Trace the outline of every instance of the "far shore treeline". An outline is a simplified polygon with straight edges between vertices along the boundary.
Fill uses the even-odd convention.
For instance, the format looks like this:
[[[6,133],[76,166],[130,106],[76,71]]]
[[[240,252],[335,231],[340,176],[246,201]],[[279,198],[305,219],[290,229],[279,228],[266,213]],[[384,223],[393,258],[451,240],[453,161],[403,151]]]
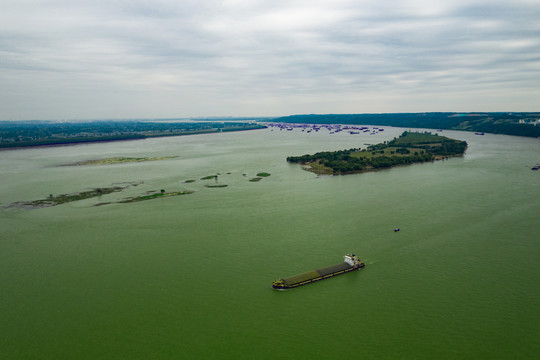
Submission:
[[[322,114],[294,115],[277,118],[272,121],[287,123],[334,124],[371,125],[433,129],[458,130],[531,137],[540,137],[540,112],[500,112],[476,113],[433,112],[431,113],[392,113],[370,114]]]
[[[234,131],[251,130],[265,128],[261,125],[249,122],[219,122],[215,121],[193,122],[170,122],[164,121],[160,122],[138,121],[114,121],[69,122],[23,121],[0,121],[0,148],[13,148],[34,146],[61,145],[80,143],[125,140],[134,140],[155,137],[187,135]]]

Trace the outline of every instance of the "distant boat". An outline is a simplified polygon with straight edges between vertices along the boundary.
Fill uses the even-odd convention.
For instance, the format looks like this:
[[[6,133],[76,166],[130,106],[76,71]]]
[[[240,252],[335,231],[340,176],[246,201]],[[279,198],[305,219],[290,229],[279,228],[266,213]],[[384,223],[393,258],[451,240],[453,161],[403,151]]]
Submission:
[[[484,132],[476,132],[475,135],[485,135]]]
[[[538,164],[534,166],[530,169],[533,170],[539,170],[540,168],[540,164]]]
[[[399,228],[395,228],[394,231],[395,232],[397,232],[401,230]]]

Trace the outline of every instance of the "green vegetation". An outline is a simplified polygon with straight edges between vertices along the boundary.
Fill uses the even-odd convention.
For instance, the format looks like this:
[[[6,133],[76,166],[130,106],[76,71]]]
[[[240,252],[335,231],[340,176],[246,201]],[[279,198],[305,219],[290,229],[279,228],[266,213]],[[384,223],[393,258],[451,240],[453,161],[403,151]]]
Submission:
[[[152,137],[174,136],[260,129],[265,126],[244,122],[192,122],[166,121],[160,122],[138,121],[108,121],[74,122],[18,121],[0,121],[0,148],[9,148],[35,146],[59,145],[90,142],[142,139]]]
[[[10,207],[30,208],[31,209],[54,206],[95,197],[121,191],[130,186],[136,186],[139,184],[134,182],[122,187],[117,186],[113,187],[101,188],[70,194],[63,194],[55,196],[51,194],[48,198],[31,201],[24,201],[12,203]],[[149,192],[143,195],[129,198],[114,202],[105,202],[96,204],[95,206],[99,206],[114,203],[130,203],[148,200],[163,197],[177,196],[191,194],[195,191],[188,191],[166,192],[163,188],[159,192],[155,191]]]
[[[50,194],[47,198],[29,201],[19,201],[6,206],[30,209],[34,209],[59,205],[71,202],[88,199],[99,196],[121,191],[131,186],[138,186],[144,182],[127,182],[119,184],[120,186],[103,187],[77,193],[56,195]],[[194,193],[196,191],[187,190],[168,192],[164,189],[145,192],[147,193],[127,198],[94,204],[94,206],[101,206],[110,204],[127,203],[131,203],[166,197],[186,195]],[[142,157],[138,158],[124,157],[114,157],[102,159],[83,161],[64,166],[110,164],[131,162],[152,161],[174,158],[174,155],[169,157]],[[224,188],[230,186],[226,184],[219,184],[218,179],[220,172],[215,175],[210,175],[200,178],[203,180],[217,180],[204,186],[208,188]],[[271,175],[266,172],[259,172],[257,176],[250,179],[251,182],[256,182]],[[193,183],[198,180],[193,179],[188,179],[183,183]],[[248,176],[244,172],[243,177]],[[231,172],[226,173],[231,175]]]
[[[37,208],[54,206],[76,201],[87,199],[123,190],[126,187],[109,187],[107,188],[97,188],[92,190],[71,194],[63,194],[55,196],[51,195],[44,199],[37,200],[26,202],[17,202],[12,204],[11,206],[16,207],[22,207]]]
[[[130,198],[123,200],[117,202],[120,203],[130,203],[144,201],[158,198],[174,196],[179,196],[184,195],[191,194],[194,192],[192,191],[186,191],[170,192],[168,193],[163,190],[162,190],[158,193],[153,193],[135,197]]]
[[[538,124],[540,113],[536,112],[529,113],[523,112],[513,113],[500,112],[496,113],[404,113],[382,114],[336,114],[314,115],[293,115],[274,119],[275,122],[324,124],[379,125],[414,128],[447,129],[512,135],[534,137],[540,137],[540,124]]]
[[[293,156],[287,158],[287,162],[305,164],[307,170],[320,174],[342,174],[355,173],[393,167],[394,166],[437,160],[447,157],[463,155],[468,143],[457,140],[429,133],[404,132],[400,137],[381,144],[371,145],[366,149],[352,149],[330,152],[320,152],[313,155]]]
[[[127,182],[119,184],[121,186],[114,186],[101,188],[69,194],[63,194],[55,196],[51,194],[47,198],[30,201],[20,201],[12,203],[6,207],[34,209],[59,205],[71,202],[87,199],[121,191],[131,186],[137,186],[145,182]],[[196,191],[187,190],[168,192],[164,189],[149,191],[140,195],[122,199],[114,199],[111,201],[95,203],[94,206],[101,206],[111,204],[121,204],[139,202],[158,198],[185,195],[194,193]],[[154,158],[129,158],[119,157],[104,159],[87,161],[78,163],[71,165],[106,164],[139,161],[146,161],[166,159],[172,157]],[[217,181],[220,173],[215,173],[218,175],[209,175],[202,178],[204,180],[216,179],[216,182],[206,183],[205,188],[224,188],[230,186],[226,184],[221,184]],[[259,181],[271,174],[268,173],[259,173],[260,176],[248,180],[254,182]],[[193,179],[188,179],[183,183],[193,183],[198,180]],[[231,175],[231,172],[226,173]]]
[[[251,178],[249,181],[252,182],[257,182],[261,180],[266,177],[268,177],[272,174],[265,172],[261,172],[257,173],[256,177]],[[246,175],[245,173],[244,176]]]
[[[404,132],[400,137],[391,141],[386,145],[391,146],[407,147],[411,149],[419,149],[423,150],[427,153],[431,153],[437,157],[452,156],[456,156],[463,155],[467,147],[467,143],[464,141],[455,140],[443,136],[433,135],[430,133],[408,132]]]
[[[103,165],[123,163],[153,161],[163,160],[175,158],[178,156],[169,156],[167,157],[143,157],[139,158],[121,157],[115,157],[102,159],[88,160],[66,165],[67,166],[90,165]]]
[[[199,180],[205,180],[216,179],[217,181],[218,176],[219,175],[211,175],[203,177]]]

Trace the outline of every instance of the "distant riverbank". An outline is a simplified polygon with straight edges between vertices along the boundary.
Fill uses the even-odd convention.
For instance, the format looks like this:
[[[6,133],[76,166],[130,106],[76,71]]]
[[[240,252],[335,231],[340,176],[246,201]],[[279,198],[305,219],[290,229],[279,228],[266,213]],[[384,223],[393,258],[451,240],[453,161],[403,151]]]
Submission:
[[[22,122],[0,122],[0,150],[42,146],[51,146],[70,145],[84,143],[135,140],[157,137],[177,136],[240,131],[262,129],[266,126],[245,122],[149,122],[127,121],[102,121],[66,123],[21,121]]]
[[[474,113],[432,112],[430,113],[399,113],[365,114],[324,114],[292,115],[274,119],[273,122],[294,123],[329,124],[374,125],[378,125],[411,128],[442,129],[489,133],[533,137],[540,137],[540,112],[500,112]]]

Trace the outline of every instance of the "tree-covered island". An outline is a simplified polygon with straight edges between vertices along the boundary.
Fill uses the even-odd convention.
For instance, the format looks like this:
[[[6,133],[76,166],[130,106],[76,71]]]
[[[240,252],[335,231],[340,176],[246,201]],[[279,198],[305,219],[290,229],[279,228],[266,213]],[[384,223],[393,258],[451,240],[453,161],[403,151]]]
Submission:
[[[462,156],[467,148],[468,143],[427,132],[423,133],[406,131],[399,138],[395,138],[391,141],[369,146],[365,149],[352,149],[328,152],[320,152],[312,155],[292,156],[287,158],[287,162],[303,164],[307,170],[320,174],[332,174],[336,175],[356,173],[370,171],[402,165],[438,160],[449,157]]]

